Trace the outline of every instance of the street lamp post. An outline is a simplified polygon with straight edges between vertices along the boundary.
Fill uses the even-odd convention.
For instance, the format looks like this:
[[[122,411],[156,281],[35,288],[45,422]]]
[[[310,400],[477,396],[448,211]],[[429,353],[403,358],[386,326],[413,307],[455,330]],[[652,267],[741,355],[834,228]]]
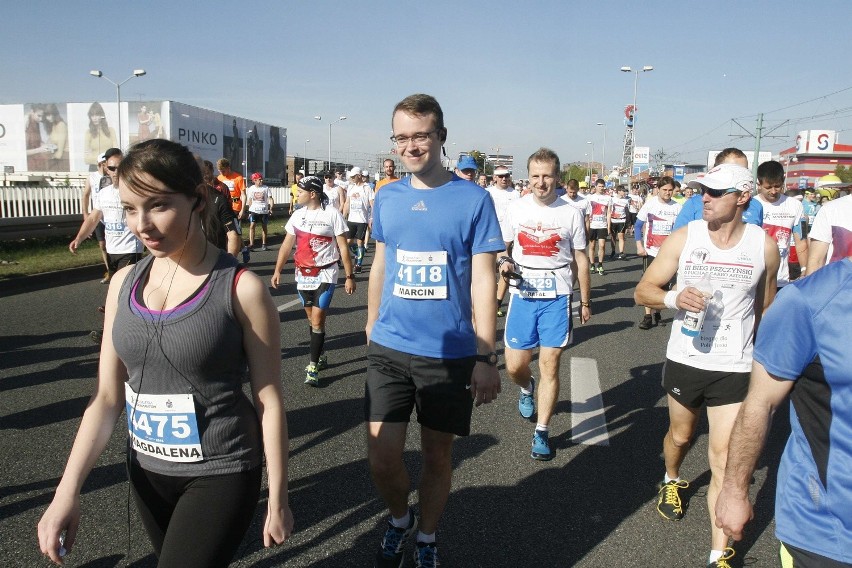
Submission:
[[[634,85],[632,130],[633,132],[633,142],[631,150],[630,167],[630,172],[628,178],[628,192],[631,188],[632,184],[632,178],[634,167],[635,141],[635,130],[637,109],[636,104],[638,88],[638,78],[640,71],[640,69],[633,70],[630,66],[624,66],[619,69],[623,72],[634,72]],[[654,66],[644,65],[641,70],[643,72],[649,72],[653,70]]]
[[[606,133],[607,129],[606,128],[606,124],[601,122],[597,122],[596,125],[599,126],[603,126],[604,129],[603,146],[602,154],[603,170],[602,174],[606,175]]]
[[[595,161],[594,157],[595,153],[595,146],[594,142],[590,141],[587,141],[587,144],[590,144],[592,147],[591,159],[589,167],[589,171],[590,185],[592,181],[592,168],[591,164]]]
[[[253,129],[248,129],[250,130],[245,131],[244,138],[244,180],[249,180],[247,155],[248,137],[253,131]]]
[[[307,138],[304,142],[303,164],[303,167],[305,171],[305,175],[308,175],[307,156],[307,143],[311,142]]]
[[[90,75],[99,78],[105,79],[116,87],[118,122],[118,146],[121,147],[122,143],[121,116],[121,111],[120,107],[121,99],[120,91],[121,85],[134,78],[146,75],[146,71],[143,69],[135,69],[132,75],[123,81],[117,83],[107,77],[99,70],[91,70]]]
[[[348,118],[345,116],[340,116],[337,120],[329,122],[328,146],[328,161],[329,167],[328,165],[329,171],[331,168],[331,128],[333,124],[346,120]]]

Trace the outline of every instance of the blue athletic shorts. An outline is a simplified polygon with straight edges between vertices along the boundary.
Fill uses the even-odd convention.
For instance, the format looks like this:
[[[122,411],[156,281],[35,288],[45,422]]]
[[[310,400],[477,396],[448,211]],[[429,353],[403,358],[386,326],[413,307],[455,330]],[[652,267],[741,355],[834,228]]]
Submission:
[[[517,294],[511,294],[506,321],[504,339],[504,344],[513,349],[532,349],[538,346],[560,348],[566,347],[570,343],[572,330],[571,309],[571,295],[560,295],[553,299],[526,299]]]
[[[327,310],[331,303],[333,295],[335,289],[335,285],[330,283],[322,283],[316,290],[297,290],[300,299],[304,307],[316,307],[323,310]]]

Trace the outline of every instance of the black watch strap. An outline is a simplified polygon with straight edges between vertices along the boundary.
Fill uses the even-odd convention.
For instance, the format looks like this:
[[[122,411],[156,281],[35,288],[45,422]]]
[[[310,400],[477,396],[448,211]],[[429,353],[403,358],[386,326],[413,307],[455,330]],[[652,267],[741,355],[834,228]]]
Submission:
[[[493,351],[483,355],[476,355],[476,361],[486,363],[492,366],[496,366],[498,362],[498,358],[496,352]]]

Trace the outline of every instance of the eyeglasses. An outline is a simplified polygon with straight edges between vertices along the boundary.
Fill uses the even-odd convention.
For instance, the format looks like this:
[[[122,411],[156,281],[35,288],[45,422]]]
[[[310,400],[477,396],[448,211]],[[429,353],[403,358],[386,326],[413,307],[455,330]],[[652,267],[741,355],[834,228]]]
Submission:
[[[495,177],[500,178],[508,178],[509,176],[509,174],[495,174]]]
[[[416,146],[423,146],[429,139],[430,135],[438,131],[437,129],[431,131],[416,133],[410,137],[406,136],[391,136],[390,139],[397,147],[404,147],[411,143],[412,143]]]
[[[702,196],[706,194],[713,198],[719,198],[729,193],[739,192],[740,191],[734,188],[720,189],[713,189],[703,186],[701,186],[700,192]]]
[[[118,166],[106,166],[106,167],[109,171],[114,172],[117,170]]]

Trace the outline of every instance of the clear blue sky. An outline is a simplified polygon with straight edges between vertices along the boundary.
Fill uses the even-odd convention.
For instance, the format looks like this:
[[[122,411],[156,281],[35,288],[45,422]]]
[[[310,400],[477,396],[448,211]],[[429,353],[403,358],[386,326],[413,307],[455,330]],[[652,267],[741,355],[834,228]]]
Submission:
[[[784,137],[765,140],[761,149],[775,151],[792,146],[797,130],[824,128],[841,131],[839,142],[852,144],[852,79],[847,58],[852,51],[849,0],[791,1],[612,1],[596,0],[456,2],[369,1],[181,2],[64,1],[6,2],[0,46],[0,103],[114,100],[114,87],[87,74],[97,68],[116,81],[126,78],[137,67],[149,74],[122,87],[123,100],[175,100],[288,128],[288,153],[302,155],[304,139],[309,139],[308,156],[325,157],[329,117],[348,116],[346,121],[333,127],[333,153],[388,151],[391,109],[402,97],[415,92],[433,93],[442,105],[449,133],[447,153],[475,149],[515,154],[517,170],[523,170],[524,158],[541,145],[554,148],[565,162],[586,160],[593,140],[599,161],[605,130],[594,123],[605,122],[607,163],[619,162],[623,133],[623,107],[633,101],[633,75],[619,72],[620,66],[654,65],[655,71],[639,75],[637,145],[679,153],[684,162],[705,162],[707,150],[733,145],[753,150],[754,140],[730,137],[742,131],[729,120],[735,117],[752,132],[758,112],[765,112],[769,128],[791,119],[772,134]],[[813,98],[809,103],[778,110]]]

